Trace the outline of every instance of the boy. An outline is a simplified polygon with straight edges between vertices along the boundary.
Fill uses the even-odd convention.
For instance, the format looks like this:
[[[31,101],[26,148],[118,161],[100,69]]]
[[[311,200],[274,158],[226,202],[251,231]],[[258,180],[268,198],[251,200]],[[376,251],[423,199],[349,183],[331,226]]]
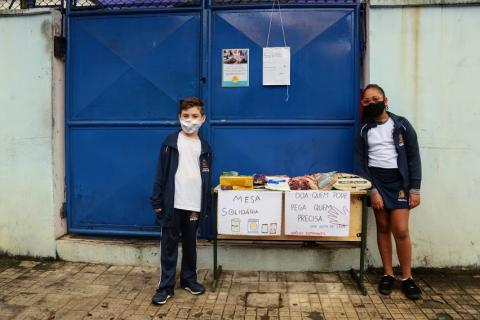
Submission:
[[[163,305],[174,293],[178,248],[179,232],[182,236],[182,257],[180,277],[180,286],[194,295],[203,294],[206,288],[197,281],[196,264],[196,237],[199,221],[210,209],[211,167],[211,148],[208,143],[199,137],[198,131],[206,119],[202,100],[195,97],[180,100],[180,106],[178,115],[181,126],[181,130],[167,137],[161,146],[154,188],[151,199],[153,208],[157,216],[157,222],[162,226],[161,247],[161,278],[156,292],[152,298],[152,303]]]

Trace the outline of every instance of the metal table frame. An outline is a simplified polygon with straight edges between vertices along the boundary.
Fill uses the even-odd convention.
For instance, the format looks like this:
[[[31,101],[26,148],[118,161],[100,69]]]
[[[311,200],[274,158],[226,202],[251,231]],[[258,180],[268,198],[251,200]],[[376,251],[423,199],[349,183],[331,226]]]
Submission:
[[[365,276],[365,260],[367,237],[368,211],[367,208],[367,198],[368,194],[362,196],[362,222],[360,238],[360,246],[359,269],[355,270],[353,267],[350,272],[359,289],[363,295],[367,295],[368,291],[364,284]],[[214,210],[213,219],[213,274],[212,291],[216,290],[222,271],[222,266],[218,264],[218,229],[217,220],[218,198],[218,193],[214,191],[213,200],[213,206]],[[358,244],[358,242],[345,241],[345,243],[351,243]],[[287,240],[275,240],[278,241],[289,241]],[[251,242],[256,240],[247,240]]]

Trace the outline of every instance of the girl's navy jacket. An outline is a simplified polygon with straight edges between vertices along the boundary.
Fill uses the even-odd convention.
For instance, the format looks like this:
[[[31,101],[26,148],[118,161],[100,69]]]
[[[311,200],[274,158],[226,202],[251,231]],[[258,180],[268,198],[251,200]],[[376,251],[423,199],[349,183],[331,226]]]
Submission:
[[[403,186],[405,190],[420,190],[422,174],[421,165],[421,161],[417,137],[416,133],[413,127],[406,118],[387,112],[394,122],[393,137],[394,142],[398,155],[397,164],[398,162],[398,168],[403,180]],[[368,121],[362,125],[356,140],[356,165],[359,176],[372,181],[368,166],[368,131],[372,128],[377,126],[376,121]]]

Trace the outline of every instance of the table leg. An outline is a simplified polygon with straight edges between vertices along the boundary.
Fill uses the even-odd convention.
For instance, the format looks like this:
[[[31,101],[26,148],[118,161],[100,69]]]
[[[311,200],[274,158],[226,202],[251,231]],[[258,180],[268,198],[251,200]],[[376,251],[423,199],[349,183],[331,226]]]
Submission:
[[[358,287],[361,291],[363,295],[367,295],[368,291],[364,284],[365,268],[365,256],[366,252],[367,232],[368,217],[367,202],[367,196],[362,196],[362,227],[361,236],[360,259],[360,264],[358,273],[352,267],[351,272],[352,276],[356,282]]]

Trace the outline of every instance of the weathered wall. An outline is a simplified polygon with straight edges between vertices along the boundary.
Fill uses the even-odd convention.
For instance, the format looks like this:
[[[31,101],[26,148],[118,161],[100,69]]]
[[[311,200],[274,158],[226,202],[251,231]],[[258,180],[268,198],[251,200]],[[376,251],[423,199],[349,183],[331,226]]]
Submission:
[[[477,33],[480,28],[480,6],[449,6],[428,6],[410,1],[394,1],[372,0],[372,7],[369,13],[369,53],[366,74],[367,81],[383,85],[390,99],[390,110],[410,119],[417,130],[423,159],[424,179],[422,190],[422,205],[413,211],[411,217],[411,230],[414,252],[414,265],[431,267],[454,266],[478,266],[480,262],[480,234],[477,230],[480,222],[476,204],[476,184],[480,182],[480,168],[475,164],[480,155],[477,124],[480,119],[480,99],[476,93],[480,69],[480,46]],[[63,63],[53,58],[52,24],[58,23],[60,14],[47,11],[0,15],[0,251],[12,254],[39,256],[56,256],[55,238],[65,233],[65,220],[60,218],[60,207],[64,198]],[[370,214],[369,234],[370,265],[381,266],[375,242],[375,227]]]
[[[0,15],[0,137],[0,252],[17,255],[25,255],[45,257],[55,257],[56,253],[55,237],[65,233],[65,221],[60,218],[59,210],[63,201],[64,183],[63,126],[63,62],[53,59],[53,41],[54,23],[58,26],[61,21],[59,12],[47,10],[32,10]]]
[[[480,155],[479,130],[480,116],[478,88],[480,69],[480,43],[478,33],[480,29],[480,6],[449,6],[384,7],[372,7],[369,12],[369,36],[368,81],[383,85],[390,100],[390,111],[406,116],[413,124],[418,133],[423,165],[422,202],[420,207],[412,211],[410,227],[413,244],[413,265],[418,266],[436,267],[453,266],[478,266],[480,262],[480,241],[477,185],[480,181],[480,168],[477,164]],[[374,224],[370,223],[369,249],[372,255],[370,263],[377,266],[382,265],[376,248]],[[372,0],[372,4],[380,4],[382,0]]]

